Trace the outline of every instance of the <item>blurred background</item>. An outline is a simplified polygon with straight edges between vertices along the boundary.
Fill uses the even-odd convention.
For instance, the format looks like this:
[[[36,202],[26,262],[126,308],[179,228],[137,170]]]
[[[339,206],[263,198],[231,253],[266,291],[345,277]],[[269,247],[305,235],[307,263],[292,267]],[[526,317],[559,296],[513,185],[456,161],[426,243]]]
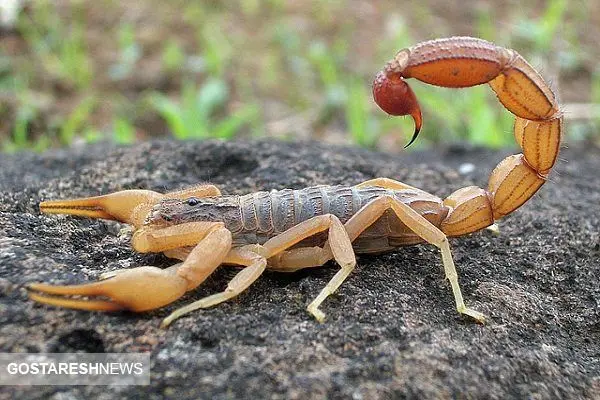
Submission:
[[[123,2],[115,0],[75,1],[0,0],[0,145],[4,153],[26,149],[36,151],[104,140],[122,143],[169,137],[180,139],[272,137],[287,140],[314,139],[393,151],[402,147],[412,135],[413,126],[411,118],[392,118],[379,111],[371,99],[371,83],[374,76],[399,49],[427,39],[456,35],[477,36],[519,51],[551,84],[558,94],[567,117],[566,141],[600,144],[600,0],[500,1],[427,0],[407,1],[316,0],[312,1],[261,0],[217,1],[148,0]],[[488,86],[459,90],[437,88],[410,80],[424,111],[425,126],[414,148],[457,142],[465,142],[492,147],[514,146],[511,115],[503,109]]]

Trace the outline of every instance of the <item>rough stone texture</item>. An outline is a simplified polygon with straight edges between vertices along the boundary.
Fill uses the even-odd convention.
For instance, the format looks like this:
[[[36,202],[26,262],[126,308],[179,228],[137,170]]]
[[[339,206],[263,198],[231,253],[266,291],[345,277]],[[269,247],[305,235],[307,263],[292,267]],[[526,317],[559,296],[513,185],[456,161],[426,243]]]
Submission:
[[[148,143],[129,148],[115,148],[103,145],[76,150],[0,157],[0,350],[7,352],[152,352],[152,384],[148,387],[15,387],[2,389],[2,393],[27,398],[66,398],[131,396],[193,398],[395,398],[399,397],[576,398],[600,398],[600,274],[599,255],[600,153],[598,149],[564,150],[550,182],[520,210],[501,221],[499,235],[488,230],[451,241],[466,303],[490,316],[484,327],[463,319],[454,311],[451,291],[442,274],[439,253],[429,245],[409,247],[381,256],[360,257],[356,272],[323,306],[328,321],[319,325],[304,309],[335,272],[335,265],[288,274],[267,272],[240,298],[181,319],[168,330],[157,329],[160,320],[177,307],[223,288],[232,274],[231,269],[218,270],[205,284],[170,307],[143,314],[124,313],[106,314],[52,308],[28,302],[23,284],[35,281],[76,283],[95,279],[101,272],[143,264],[166,266],[171,261],[160,255],[134,255],[128,244],[128,237],[119,223],[39,214],[37,207],[40,200],[92,195],[128,188],[175,189],[203,181],[213,182],[229,193],[320,184],[352,184],[381,175],[394,178],[443,196],[464,185],[485,185],[490,169],[507,154],[457,148],[451,150],[393,155],[312,143],[295,144],[263,142]],[[474,163],[474,171],[463,176],[457,172],[461,163]]]

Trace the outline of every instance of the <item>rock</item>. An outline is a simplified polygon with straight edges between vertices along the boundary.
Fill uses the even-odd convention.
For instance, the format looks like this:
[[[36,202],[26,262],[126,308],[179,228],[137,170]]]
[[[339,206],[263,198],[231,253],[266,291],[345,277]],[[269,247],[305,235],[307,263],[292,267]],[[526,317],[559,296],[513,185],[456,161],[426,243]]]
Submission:
[[[489,171],[507,154],[481,150],[416,152],[398,155],[313,143],[260,142],[154,142],[123,148],[101,145],[42,154],[2,155],[0,166],[0,352],[151,352],[152,378],[150,386],[100,387],[11,387],[13,397],[22,398],[60,396],[83,397],[272,398],[397,398],[401,397],[568,398],[600,398],[600,248],[599,244],[600,156],[598,149],[565,150],[556,169],[549,182],[520,210],[500,221],[498,235],[488,230],[451,241],[466,303],[490,317],[483,327],[460,317],[454,310],[451,290],[443,277],[439,252],[425,244],[378,256],[360,257],[357,269],[334,296],[323,304],[328,320],[320,325],[304,309],[335,272],[335,265],[288,274],[268,272],[237,299],[206,310],[198,311],[175,322],[167,331],[157,328],[162,318],[179,306],[224,288],[233,271],[221,268],[200,287],[169,307],[142,314],[124,313],[106,314],[53,308],[28,302],[23,285],[34,281],[74,283],[95,280],[100,273],[113,269],[144,265],[167,266],[172,262],[163,256],[133,254],[125,235],[118,234],[124,226],[115,222],[39,214],[37,207],[40,200],[87,196],[135,187],[166,191],[209,180],[227,193],[244,193],[261,189],[299,188],[317,184],[354,184],[378,176],[389,176],[445,197],[457,188],[475,183],[485,187]],[[456,172],[466,161],[476,166],[464,175]]]

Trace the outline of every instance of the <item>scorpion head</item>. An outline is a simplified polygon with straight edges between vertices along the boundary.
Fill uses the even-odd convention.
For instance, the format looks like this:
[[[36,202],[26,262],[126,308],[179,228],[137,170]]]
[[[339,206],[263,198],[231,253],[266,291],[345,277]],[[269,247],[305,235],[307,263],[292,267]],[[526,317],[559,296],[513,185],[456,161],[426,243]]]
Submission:
[[[213,198],[203,198],[191,197],[186,199],[163,199],[154,206],[148,215],[145,223],[148,225],[159,226],[167,226],[207,219],[210,214],[215,202]]]
[[[148,215],[146,222],[147,225],[160,226],[164,226],[175,225],[182,222],[182,200],[176,199],[164,199],[157,203],[152,209]]]

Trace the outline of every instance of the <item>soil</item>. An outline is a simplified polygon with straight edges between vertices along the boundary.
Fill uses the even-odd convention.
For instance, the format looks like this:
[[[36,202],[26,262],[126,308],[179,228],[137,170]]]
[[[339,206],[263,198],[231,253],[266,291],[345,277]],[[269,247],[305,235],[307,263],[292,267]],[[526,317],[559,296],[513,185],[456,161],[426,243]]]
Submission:
[[[466,304],[488,315],[488,322],[481,326],[459,316],[454,309],[451,291],[442,274],[439,252],[430,245],[409,246],[385,255],[360,257],[356,271],[323,306],[328,320],[318,324],[304,308],[335,273],[335,265],[288,274],[267,271],[252,287],[236,299],[210,309],[198,311],[175,322],[167,331],[157,326],[173,309],[224,288],[233,270],[221,268],[200,287],[166,308],[141,314],[123,312],[108,314],[52,308],[28,302],[24,285],[29,282],[73,283],[94,280],[104,271],[143,265],[168,266],[172,261],[162,256],[134,254],[122,225],[116,222],[39,214],[38,205],[41,200],[84,196],[130,188],[172,190],[207,180],[218,185],[227,193],[244,193],[260,189],[298,188],[318,184],[353,184],[378,176],[394,178],[443,196],[460,187],[473,184],[485,185],[489,171],[508,153],[460,147],[398,155],[313,143],[211,141],[203,142],[151,142],[132,147],[117,148],[104,144],[37,155],[26,153],[0,159],[0,352],[151,352],[151,386],[5,387],[0,398],[117,398],[287,398],[513,398],[600,398],[600,217],[597,209],[600,202],[600,149],[564,149],[549,182],[524,207],[499,222],[499,234],[488,230],[451,241]]]

